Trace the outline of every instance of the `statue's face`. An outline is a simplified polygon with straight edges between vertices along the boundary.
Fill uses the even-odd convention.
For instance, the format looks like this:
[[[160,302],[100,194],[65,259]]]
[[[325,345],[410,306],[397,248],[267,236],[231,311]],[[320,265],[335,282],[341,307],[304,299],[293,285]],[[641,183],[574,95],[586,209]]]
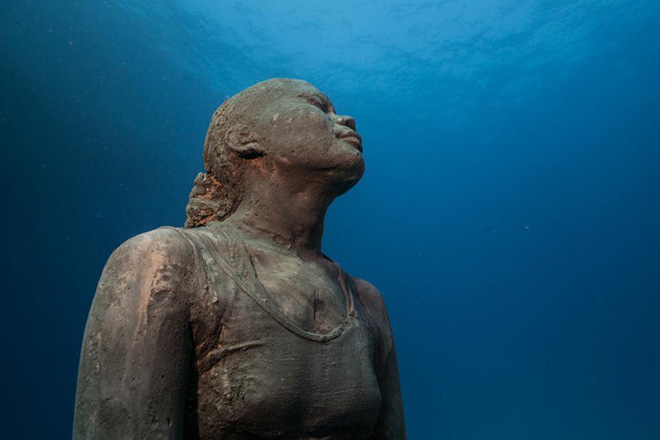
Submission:
[[[263,136],[265,153],[282,168],[306,169],[315,172],[318,176],[332,180],[339,188],[341,192],[348,190],[360,179],[364,171],[364,161],[362,155],[362,140],[355,130],[355,122],[352,117],[336,115],[333,105],[325,95],[310,84],[302,81],[287,81],[272,94],[266,93],[258,99],[262,105],[263,110],[255,122],[258,133]]]

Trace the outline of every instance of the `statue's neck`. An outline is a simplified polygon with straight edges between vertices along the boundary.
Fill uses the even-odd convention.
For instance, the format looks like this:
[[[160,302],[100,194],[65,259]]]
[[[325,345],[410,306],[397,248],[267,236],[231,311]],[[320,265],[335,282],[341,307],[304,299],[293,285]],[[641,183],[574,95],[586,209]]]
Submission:
[[[293,251],[302,257],[314,259],[322,255],[322,242],[325,214],[334,197],[329,196],[326,188],[308,181],[303,185],[288,185],[282,181],[275,182],[259,178],[255,183],[245,189],[244,196],[236,212],[223,222],[242,231],[250,238],[267,241],[279,247]]]

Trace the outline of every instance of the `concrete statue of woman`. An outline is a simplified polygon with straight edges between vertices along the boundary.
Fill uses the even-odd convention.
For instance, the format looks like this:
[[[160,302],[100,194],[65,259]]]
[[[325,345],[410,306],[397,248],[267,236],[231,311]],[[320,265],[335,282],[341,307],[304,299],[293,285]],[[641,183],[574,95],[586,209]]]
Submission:
[[[161,228],[130,239],[112,254],[101,277],[85,331],[78,383],[74,429],[74,439],[251,439],[406,439],[403,411],[393,337],[380,293],[366,281],[350,276],[320,251],[325,214],[332,200],[353,187],[364,172],[361,141],[351,117],[337,115],[329,99],[306,81],[274,79],[256,85],[227,100],[213,115],[204,146],[205,173],[197,176],[188,206],[186,228]]]

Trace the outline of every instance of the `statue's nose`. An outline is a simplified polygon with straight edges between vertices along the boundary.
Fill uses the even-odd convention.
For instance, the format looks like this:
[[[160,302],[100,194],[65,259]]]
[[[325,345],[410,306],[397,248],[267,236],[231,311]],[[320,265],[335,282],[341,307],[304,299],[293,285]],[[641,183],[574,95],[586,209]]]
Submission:
[[[355,131],[356,129],[356,124],[354,118],[351,117],[346,115],[339,115],[341,116],[337,116],[336,122],[341,125],[343,125],[348,127]]]

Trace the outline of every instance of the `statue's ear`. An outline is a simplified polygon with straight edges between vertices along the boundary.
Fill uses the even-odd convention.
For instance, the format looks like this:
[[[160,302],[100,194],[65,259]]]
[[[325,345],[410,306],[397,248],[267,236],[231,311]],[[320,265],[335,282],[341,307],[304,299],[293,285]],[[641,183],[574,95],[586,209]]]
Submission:
[[[264,152],[262,145],[253,134],[251,129],[245,125],[237,125],[229,129],[226,137],[227,141],[227,146],[241,157],[248,159],[263,156]]]

